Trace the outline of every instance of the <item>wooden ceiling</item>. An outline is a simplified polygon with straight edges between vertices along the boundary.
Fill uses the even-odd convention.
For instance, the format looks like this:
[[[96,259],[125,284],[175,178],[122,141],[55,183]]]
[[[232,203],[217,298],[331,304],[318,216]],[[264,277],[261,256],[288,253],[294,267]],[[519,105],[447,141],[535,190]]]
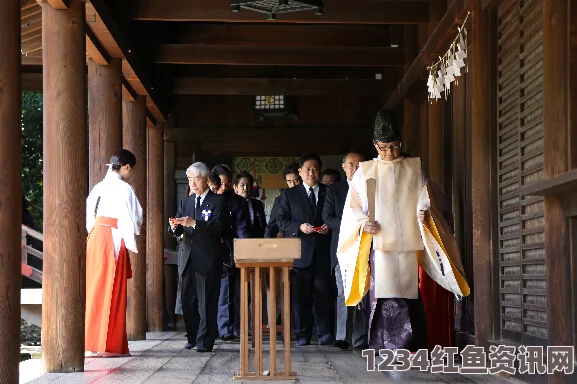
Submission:
[[[146,94],[150,120],[165,121],[177,100],[188,95],[250,95],[270,93],[303,96],[323,95],[383,99],[381,106],[398,84],[405,63],[401,33],[403,25],[429,22],[429,0],[324,0],[324,15],[315,15],[311,12],[280,14],[275,21],[267,20],[266,15],[249,11],[231,12],[229,0],[90,0],[86,5],[87,39],[87,57],[105,65],[110,58],[123,58],[124,96],[129,99],[136,94]],[[41,88],[42,42],[42,10],[37,0],[21,0],[23,84],[25,88]],[[172,128],[181,128],[176,121]]]

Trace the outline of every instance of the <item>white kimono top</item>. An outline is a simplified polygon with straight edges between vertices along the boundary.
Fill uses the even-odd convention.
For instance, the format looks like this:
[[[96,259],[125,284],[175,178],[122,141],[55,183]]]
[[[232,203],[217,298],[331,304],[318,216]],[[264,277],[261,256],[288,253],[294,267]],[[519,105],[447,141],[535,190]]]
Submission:
[[[86,210],[86,223],[88,234],[92,230],[96,216],[102,216],[118,219],[118,228],[112,228],[112,233],[115,252],[115,256],[117,259],[121,244],[123,238],[127,249],[135,253],[138,253],[135,236],[140,234],[140,230],[143,220],[143,211],[133,188],[129,184],[122,180],[118,173],[109,171],[106,175],[103,181],[95,185],[87,199]],[[95,212],[98,196],[100,199],[96,215]]]

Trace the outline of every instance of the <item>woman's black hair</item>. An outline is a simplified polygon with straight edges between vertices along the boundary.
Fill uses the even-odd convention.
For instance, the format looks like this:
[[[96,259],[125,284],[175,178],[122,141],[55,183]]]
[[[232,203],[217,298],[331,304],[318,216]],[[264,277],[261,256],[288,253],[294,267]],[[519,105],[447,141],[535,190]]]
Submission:
[[[209,175],[209,179],[211,183],[216,185],[218,190],[219,187],[220,189],[221,184],[221,180],[219,176],[216,172],[212,171],[211,171]]]
[[[135,167],[136,163],[136,159],[135,155],[131,152],[125,149],[121,149],[113,154],[110,159],[110,163],[113,171],[118,171],[122,167],[128,164],[132,167]]]
[[[245,171],[242,171],[236,175],[235,176],[233,182],[234,185],[238,185],[241,179],[243,178],[247,178],[249,186],[248,185],[249,190],[253,187],[254,179],[254,177],[249,173]]]

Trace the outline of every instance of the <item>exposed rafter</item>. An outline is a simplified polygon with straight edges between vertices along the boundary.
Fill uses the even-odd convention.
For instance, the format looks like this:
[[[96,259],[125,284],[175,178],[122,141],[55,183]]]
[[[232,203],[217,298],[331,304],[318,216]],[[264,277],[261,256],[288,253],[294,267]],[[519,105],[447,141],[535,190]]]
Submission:
[[[224,139],[229,142],[242,143],[253,143],[258,144],[270,142],[275,142],[280,145],[290,143],[296,144],[304,142],[303,136],[312,141],[321,141],[331,137],[335,138],[344,143],[359,140],[370,140],[371,130],[358,128],[289,128],[281,129],[273,127],[253,128],[225,128],[203,127],[197,127],[195,128],[180,128],[166,129],[167,141],[184,142],[218,142]]]
[[[311,66],[404,66],[404,55],[402,49],[394,48],[384,48],[364,47],[360,48],[346,47],[280,47],[248,46],[212,46],[189,44],[164,44],[159,47],[156,62],[166,64],[209,64],[232,65],[264,65]]]
[[[275,95],[279,94],[288,95],[349,95],[382,96],[388,92],[391,92],[393,87],[392,83],[381,80],[314,79],[274,79],[252,78],[179,78],[174,80],[173,94],[197,94],[242,95],[261,95],[268,94]]]

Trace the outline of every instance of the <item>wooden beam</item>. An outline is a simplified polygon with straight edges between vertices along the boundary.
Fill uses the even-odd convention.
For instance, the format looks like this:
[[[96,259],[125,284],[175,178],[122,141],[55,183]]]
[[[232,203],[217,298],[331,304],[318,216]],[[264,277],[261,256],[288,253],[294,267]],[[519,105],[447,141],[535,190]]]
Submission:
[[[322,25],[300,24],[216,24],[196,24],[164,23],[159,26],[163,36],[169,35],[178,36],[178,42],[189,44],[224,45],[288,46],[326,46],[389,47],[389,27],[384,25]],[[142,28],[146,28],[148,23],[143,23]]]
[[[385,104],[386,108],[395,109],[399,103],[411,89],[415,82],[422,78],[427,65],[432,59],[437,57],[442,50],[448,48],[454,36],[451,32],[455,31],[457,23],[462,22],[470,9],[470,0],[454,0],[420,52],[393,93]]]
[[[358,128],[283,128],[281,129],[273,127],[253,128],[224,128],[206,127],[184,128],[174,128],[165,130],[167,142],[219,142],[224,140],[239,143],[245,142],[250,143],[260,143],[275,142],[281,144],[290,142],[293,143],[299,143],[303,141],[302,136],[312,141],[321,141],[328,138],[338,139],[344,143],[357,140],[370,142],[372,131],[368,126],[366,129]]]
[[[156,63],[165,64],[209,64],[232,65],[272,65],[305,66],[402,66],[404,62],[403,50],[394,48],[357,48],[335,47],[279,47],[239,46],[212,46],[188,44],[166,44],[159,47]]]
[[[32,55],[22,55],[21,58],[21,64],[27,66],[42,66],[43,62],[43,60],[42,56],[36,56],[42,51],[37,51]]]
[[[135,101],[137,94],[126,80],[123,77],[122,82],[122,99],[125,101]]]
[[[42,16],[44,24],[43,44],[44,48],[44,87],[43,91],[44,105],[49,106],[44,112],[44,168],[43,178],[45,195],[44,202],[44,247],[42,317],[42,360],[44,372],[80,372],[84,371],[86,267],[86,235],[84,214],[71,221],[73,213],[83,212],[86,208],[87,168],[86,149],[87,97],[85,54],[85,4],[83,0],[71,0],[69,10],[56,10],[44,4]]]
[[[30,23],[34,21],[39,20],[42,18],[42,15],[37,13],[33,13],[35,14],[30,14],[26,16],[21,18],[21,24],[22,26]]]
[[[388,84],[383,80],[311,79],[269,79],[247,78],[189,78],[176,78],[174,82],[173,94],[209,94],[234,95],[346,95],[383,96],[388,91],[392,91],[392,83]]]
[[[376,73],[382,74],[384,78],[388,78],[390,75],[387,70],[391,68],[385,67],[327,67],[271,66],[261,66],[257,65],[251,66],[209,65],[201,65],[187,66],[181,65],[171,69],[175,78],[181,77],[216,78],[273,78],[296,79],[357,79],[374,80]]]
[[[228,141],[224,142],[204,142],[200,144],[202,151],[214,153],[226,152],[232,154],[239,152],[244,152],[259,153],[262,155],[269,153],[274,156],[276,152],[288,151],[292,151],[293,153],[300,154],[307,152],[342,154],[350,144],[343,141],[329,141],[325,140],[317,141],[305,140],[302,140],[288,143],[278,141],[262,143],[250,142],[245,142],[241,143]]]
[[[42,20],[40,16],[38,19],[29,22],[21,25],[21,34],[24,35],[30,34],[32,32],[40,30],[42,27]]]
[[[23,33],[21,36],[21,43],[22,44],[29,41],[36,38],[41,37],[42,33],[41,29],[36,29],[36,30]],[[21,45],[21,49],[22,47],[22,45]]]
[[[42,49],[42,35],[41,33],[36,36],[26,41],[21,43],[21,50],[22,54],[29,54],[37,51]]]
[[[22,92],[43,92],[43,78],[42,73],[21,73]]]
[[[47,3],[55,9],[58,10],[68,9],[69,5],[69,0],[46,0]]]
[[[562,195],[577,190],[577,169],[572,169],[572,170],[562,173],[554,177],[544,179],[527,185],[522,187],[521,192],[522,195],[537,196]]]
[[[429,22],[429,1],[375,1],[359,0],[354,2],[343,0],[324,0],[324,15],[317,16],[309,12],[278,14],[278,19],[271,23],[303,23],[326,24],[411,24]],[[242,10],[238,12],[230,12],[230,0],[172,0],[169,7],[163,1],[142,1],[136,2],[132,19],[140,20],[181,21],[208,22],[247,22],[270,23],[264,14]]]
[[[25,10],[36,6],[38,5],[38,2],[35,0],[20,0],[20,8],[21,10]]]
[[[41,17],[42,8],[35,3],[35,6],[21,9],[21,16],[20,14],[21,19],[27,18],[33,15],[40,15]]]
[[[109,65],[109,55],[93,33],[90,28],[86,28],[86,53],[96,64],[101,65]]]
[[[95,32],[95,28],[104,29],[103,33],[110,34],[112,43],[121,54],[119,55],[111,55],[112,57],[123,58],[130,68],[130,71],[146,91],[146,94],[152,102],[149,106],[157,121],[165,121],[166,119],[168,108],[165,100],[155,88],[141,63],[137,57],[133,52],[126,36],[122,30],[106,4],[106,0],[92,0],[88,6],[94,13],[92,22],[87,21],[89,26],[95,34],[101,41],[99,34]],[[104,45],[109,53],[108,46]],[[123,62],[123,74],[125,72]]]
[[[3,165],[3,169],[0,173],[0,328],[0,373],[1,381],[16,383],[19,378],[19,365],[18,352],[20,345],[20,326],[21,250],[21,235],[20,226],[22,215],[22,171],[21,115],[20,62],[18,50],[20,44],[19,21],[20,7],[16,1],[0,1],[0,82],[1,86],[0,99],[0,161]]]

